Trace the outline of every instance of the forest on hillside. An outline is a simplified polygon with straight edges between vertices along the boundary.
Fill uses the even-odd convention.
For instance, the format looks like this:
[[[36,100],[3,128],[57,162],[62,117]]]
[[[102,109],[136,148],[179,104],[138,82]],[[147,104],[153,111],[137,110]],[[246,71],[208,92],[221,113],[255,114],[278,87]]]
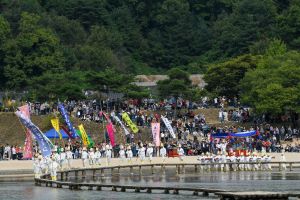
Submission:
[[[0,90],[19,91],[29,90],[32,99],[58,98],[71,99],[82,98],[81,91],[85,89],[108,90],[108,87],[114,91],[123,86],[122,91],[133,96],[138,92],[145,94],[141,89],[129,84],[135,74],[169,74],[175,71],[178,75],[183,71],[188,74],[203,73],[208,84],[206,89],[210,94],[231,96],[240,95],[244,102],[262,111],[278,108],[276,112],[284,112],[284,109],[293,110],[300,108],[299,95],[293,95],[300,90],[299,54],[300,40],[300,0],[295,0],[0,0]],[[173,83],[166,81],[165,85],[171,84],[175,87],[184,90],[189,83],[185,81]],[[160,87],[169,92],[170,87]],[[179,91],[174,91],[179,96],[183,96]],[[193,90],[190,94],[196,94]]]

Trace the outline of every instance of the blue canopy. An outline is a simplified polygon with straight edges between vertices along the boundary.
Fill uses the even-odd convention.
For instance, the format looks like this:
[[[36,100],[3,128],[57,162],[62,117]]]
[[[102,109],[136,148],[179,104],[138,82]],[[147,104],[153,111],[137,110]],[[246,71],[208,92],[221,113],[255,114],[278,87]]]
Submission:
[[[59,134],[54,130],[56,129],[52,129],[44,133],[46,137],[50,139],[53,138],[59,138]],[[66,134],[66,133],[62,128],[60,131],[61,135],[62,133],[62,138],[69,138],[68,134]],[[76,134],[75,138],[78,137]]]
[[[256,131],[254,130],[252,131],[241,132],[235,133],[229,133],[231,134],[225,133],[220,133],[212,134],[212,137],[215,138],[225,138],[229,136],[234,137],[247,137],[251,136],[256,135]]]

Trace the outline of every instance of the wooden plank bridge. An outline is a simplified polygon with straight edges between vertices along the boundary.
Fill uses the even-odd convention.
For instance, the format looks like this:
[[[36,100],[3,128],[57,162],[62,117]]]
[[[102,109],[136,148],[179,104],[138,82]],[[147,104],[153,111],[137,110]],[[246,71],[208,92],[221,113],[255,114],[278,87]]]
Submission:
[[[156,192],[167,194],[178,194],[181,192],[191,192],[192,195],[197,195],[208,196],[211,194],[219,196],[223,200],[227,199],[230,200],[237,199],[235,200],[252,199],[269,199],[280,200],[287,199],[290,197],[296,197],[300,199],[300,194],[291,193],[265,192],[240,192],[220,190],[220,189],[184,187],[150,186],[127,185],[96,183],[70,182],[69,179],[74,178],[75,180],[82,179],[89,177],[94,179],[98,177],[102,177],[108,173],[111,175],[120,173],[120,170],[124,169],[129,170],[130,174],[137,173],[142,175],[144,170],[150,171],[152,174],[159,173],[165,173],[166,168],[175,169],[175,174],[184,174],[186,168],[192,168],[196,172],[201,171],[205,171],[204,166],[210,166],[229,165],[229,169],[233,169],[230,167],[234,164],[239,165],[243,165],[247,164],[252,165],[258,165],[260,170],[263,170],[263,164],[271,164],[274,169],[275,167],[280,171],[284,169],[283,164],[289,167],[285,170],[291,171],[295,168],[300,167],[300,162],[269,162],[271,163],[263,162],[256,163],[250,162],[244,162],[242,163],[169,163],[141,164],[142,165],[133,164],[113,166],[107,166],[92,168],[85,168],[66,170],[59,171],[58,174],[59,181],[52,181],[50,174],[45,174],[40,177],[42,178],[35,178],[35,185],[38,186],[54,187],[59,188],[67,188],[71,190],[79,190],[83,189],[92,190],[107,190],[123,192],[129,191],[138,193],[143,192],[149,193]],[[214,170],[217,171],[218,167]]]

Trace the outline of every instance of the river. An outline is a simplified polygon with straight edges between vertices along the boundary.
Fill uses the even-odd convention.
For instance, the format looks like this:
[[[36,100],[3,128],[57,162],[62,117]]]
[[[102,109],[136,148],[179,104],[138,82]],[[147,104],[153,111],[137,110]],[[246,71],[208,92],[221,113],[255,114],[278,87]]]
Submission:
[[[266,172],[262,171],[258,172],[232,172],[190,173],[177,175],[166,172],[166,174],[160,174],[158,173],[153,175],[146,173],[142,176],[125,173],[120,175],[106,176],[103,178],[92,181],[93,180],[87,180],[84,182],[98,182],[100,181],[109,184],[111,183],[129,185],[142,185],[165,186],[172,186],[213,188],[240,191],[281,191],[300,192],[300,171],[287,172],[280,172],[276,171],[272,172]],[[85,190],[77,191],[71,191],[67,189],[63,189],[40,187],[36,187],[33,182],[2,182],[0,185],[0,200],[7,200],[19,199],[32,200],[48,200],[65,199],[82,200],[86,199],[90,200],[97,199],[147,199],[160,200],[173,198],[172,200],[188,198],[191,199],[218,199],[215,196],[209,197],[192,196],[190,192],[177,195],[163,194],[155,190],[153,194],[128,192],[124,193],[120,192],[102,191],[89,191]]]

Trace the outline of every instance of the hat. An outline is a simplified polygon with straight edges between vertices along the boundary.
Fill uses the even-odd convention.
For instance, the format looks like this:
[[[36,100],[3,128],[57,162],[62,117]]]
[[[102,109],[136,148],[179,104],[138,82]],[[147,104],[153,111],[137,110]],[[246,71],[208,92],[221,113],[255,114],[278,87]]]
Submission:
[[[131,150],[131,146],[128,146],[127,149],[130,150]]]
[[[90,152],[93,152],[95,150],[92,148],[90,148]]]
[[[96,147],[96,151],[98,151],[100,149]]]
[[[83,147],[82,150],[85,151],[87,150],[86,147]]]
[[[107,149],[111,148],[110,147],[108,144],[104,147]]]
[[[40,160],[44,159],[43,158],[42,155],[39,155],[38,158]]]

